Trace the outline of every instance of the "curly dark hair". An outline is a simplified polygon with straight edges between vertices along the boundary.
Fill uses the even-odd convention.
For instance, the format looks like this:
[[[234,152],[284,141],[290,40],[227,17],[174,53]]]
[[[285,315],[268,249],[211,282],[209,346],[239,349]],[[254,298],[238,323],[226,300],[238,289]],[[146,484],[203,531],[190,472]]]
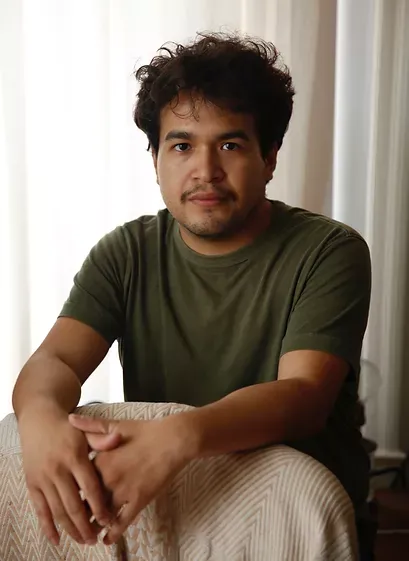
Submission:
[[[269,152],[275,143],[280,148],[292,114],[294,90],[288,68],[283,64],[279,53],[273,44],[260,39],[220,33],[202,33],[188,46],[173,43],[164,45],[150,63],[141,67],[134,74],[140,86],[134,111],[134,122],[147,135],[150,148],[157,153],[159,146],[160,110],[173,101],[177,103],[179,91],[190,92],[192,99],[197,96],[218,106],[234,112],[250,114],[254,117],[255,124],[263,157]]]

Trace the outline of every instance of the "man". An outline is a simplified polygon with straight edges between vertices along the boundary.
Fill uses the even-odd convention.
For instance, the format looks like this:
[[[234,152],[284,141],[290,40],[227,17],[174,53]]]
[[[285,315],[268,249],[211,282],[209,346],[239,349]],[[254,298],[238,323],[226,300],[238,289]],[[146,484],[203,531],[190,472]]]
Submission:
[[[315,457],[337,475],[358,512],[367,499],[368,463],[356,421],[357,392],[361,346],[367,320],[370,295],[370,261],[367,245],[355,231],[337,222],[266,198],[266,185],[272,178],[278,154],[291,116],[294,92],[291,78],[272,44],[216,34],[203,36],[190,45],[166,49],[135,74],[141,85],[134,114],[136,125],[147,134],[158,181],[167,208],[156,216],[142,217],[111,232],[92,249],[52,330],[24,367],[15,386],[13,402],[19,425],[27,484],[44,531],[53,543],[59,543],[54,519],[79,543],[94,543],[96,535],[77,490],[82,489],[98,524],[105,525],[125,505],[105,541],[115,542],[139,512],[192,459],[254,448],[284,442]],[[79,404],[80,388],[117,338],[119,345],[126,401],[177,402],[198,406],[192,410],[159,421],[108,423],[67,415]],[[108,510],[99,477],[112,496],[112,509]],[[88,458],[89,446],[100,452],[93,465]]]

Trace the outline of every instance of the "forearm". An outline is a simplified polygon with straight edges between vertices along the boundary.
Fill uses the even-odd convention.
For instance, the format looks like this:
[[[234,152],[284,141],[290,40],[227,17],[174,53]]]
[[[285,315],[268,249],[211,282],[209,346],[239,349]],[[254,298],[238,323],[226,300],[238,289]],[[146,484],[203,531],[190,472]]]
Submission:
[[[321,429],[324,422],[320,400],[314,386],[302,380],[288,379],[269,383],[256,385],[241,389],[210,405],[180,414],[179,421],[186,431],[188,443],[194,457],[202,457],[252,449],[269,444],[281,443],[310,436]]]
[[[28,361],[20,373],[13,391],[13,408],[18,419],[27,411],[41,408],[70,413],[78,404],[81,394],[81,384],[74,371],[57,357],[51,355],[45,351],[39,350]]]

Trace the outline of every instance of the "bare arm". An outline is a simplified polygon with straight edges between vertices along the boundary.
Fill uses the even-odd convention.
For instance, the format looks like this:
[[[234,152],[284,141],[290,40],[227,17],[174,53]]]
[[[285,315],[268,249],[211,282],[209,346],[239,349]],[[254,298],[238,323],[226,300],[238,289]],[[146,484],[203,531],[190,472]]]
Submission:
[[[88,442],[92,448],[100,452],[95,461],[102,478],[112,494],[115,511],[119,511],[125,502],[128,507],[117,517],[104,543],[108,544],[116,541],[138,514],[189,461],[199,458],[256,448],[266,444],[281,443],[290,439],[314,434],[322,428],[338,394],[349,368],[346,362],[329,354],[315,351],[294,351],[281,358],[279,370],[279,380],[241,389],[210,405],[153,421],[112,421],[70,415],[71,424],[86,433]],[[104,440],[114,434],[120,434],[124,444],[114,450],[106,452]]]
[[[289,440],[308,437],[320,431],[324,426],[347,374],[349,367],[345,361],[329,354],[317,351],[294,351],[283,356],[280,362],[278,380],[273,382],[243,388],[210,405],[169,418],[169,422],[180,424],[181,434],[187,434],[186,442],[194,457],[202,457],[252,449],[268,444],[282,443]]]
[[[13,407],[18,419],[26,412],[38,407],[69,413],[75,408],[79,401],[81,393],[81,386],[100,363],[108,352],[109,346],[103,337],[90,327],[73,319],[67,318],[59,318],[39,348],[26,363],[17,380],[13,393]]]
[[[42,344],[25,365],[17,380],[13,394],[13,406],[18,420],[24,467],[28,489],[44,532],[53,544],[59,544],[59,535],[55,525],[56,521],[79,543],[95,543],[96,533],[89,520],[90,516],[79,495],[81,489],[92,512],[102,525],[110,518],[103,490],[95,469],[88,457],[88,445],[83,434],[71,427],[68,421],[68,414],[78,403],[81,393],[81,386],[106,355],[109,345],[96,331],[84,324],[70,318],[59,318]]]

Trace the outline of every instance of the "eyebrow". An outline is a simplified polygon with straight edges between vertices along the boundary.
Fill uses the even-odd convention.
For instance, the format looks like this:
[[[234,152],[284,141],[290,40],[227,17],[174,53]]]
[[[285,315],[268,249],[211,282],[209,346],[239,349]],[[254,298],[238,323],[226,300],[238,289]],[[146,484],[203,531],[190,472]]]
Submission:
[[[250,141],[248,134],[244,130],[238,129],[236,130],[227,131],[217,136],[215,140],[222,141],[226,141],[231,139],[235,139],[239,138],[245,141]],[[195,137],[195,135],[186,131],[176,130],[172,130],[167,133],[165,137],[165,141],[176,140],[193,140]]]

